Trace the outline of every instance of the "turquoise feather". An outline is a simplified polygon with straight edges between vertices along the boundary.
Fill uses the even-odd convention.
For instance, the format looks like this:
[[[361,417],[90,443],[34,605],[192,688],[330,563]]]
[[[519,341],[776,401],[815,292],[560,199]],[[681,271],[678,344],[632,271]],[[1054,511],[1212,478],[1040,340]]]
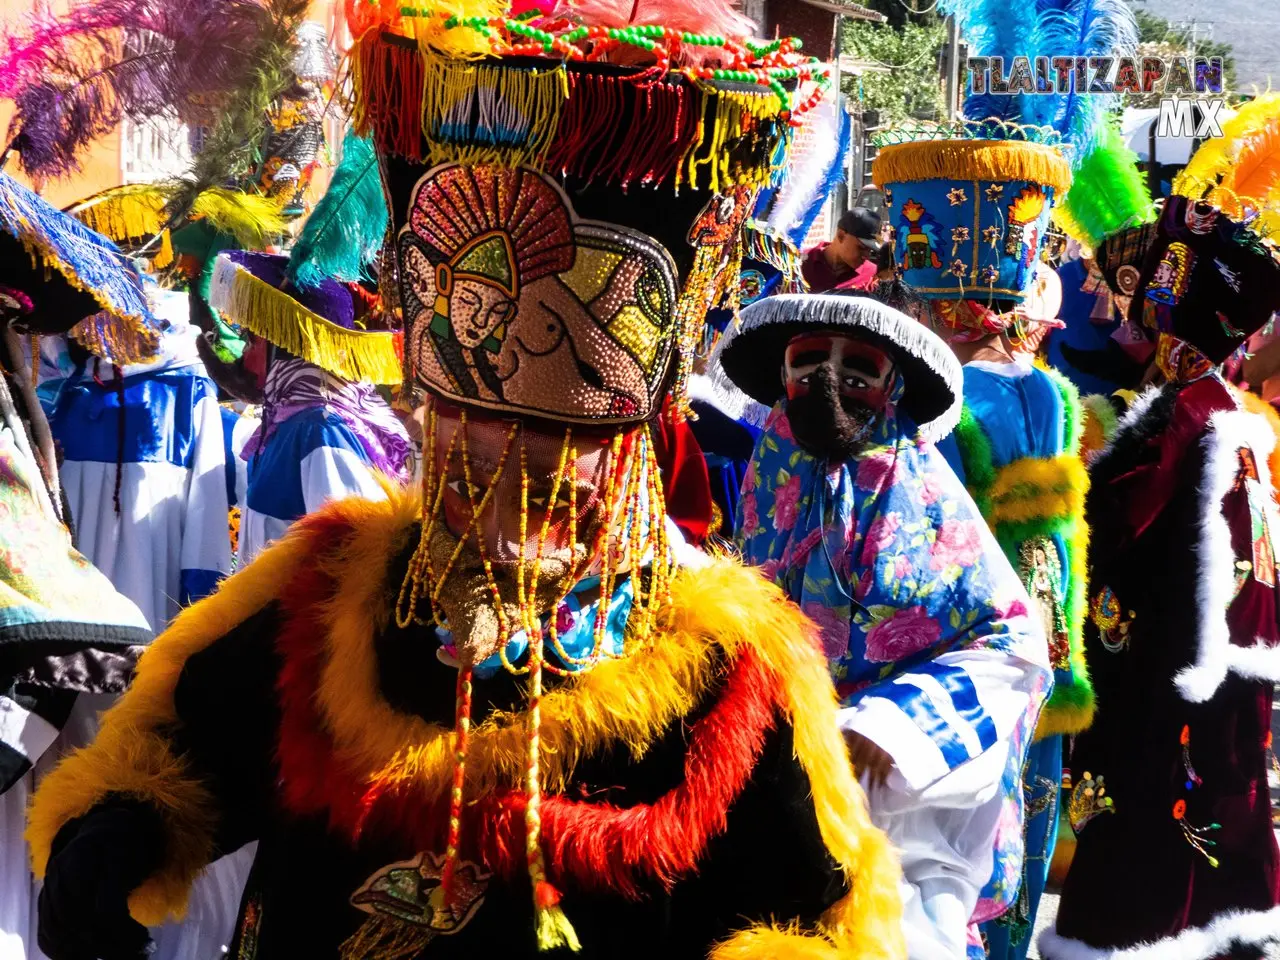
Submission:
[[[370,277],[369,267],[382,249],[388,222],[388,212],[382,189],[376,155],[370,141],[348,132],[344,138],[342,159],[335,171],[328,190],[313,210],[291,253],[287,276],[297,286],[316,286],[326,277],[346,282],[356,282]]]

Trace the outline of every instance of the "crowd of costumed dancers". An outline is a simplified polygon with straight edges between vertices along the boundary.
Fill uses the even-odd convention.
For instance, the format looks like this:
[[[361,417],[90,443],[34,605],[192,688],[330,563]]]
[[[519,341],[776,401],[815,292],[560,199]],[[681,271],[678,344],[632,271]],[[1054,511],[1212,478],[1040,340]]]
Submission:
[[[0,193],[0,960],[324,960],[557,957],[742,960],[1262,960],[1280,950],[1280,866],[1269,798],[1271,700],[1280,671],[1276,549],[1280,349],[1271,324],[1280,304],[1280,94],[1244,100],[1157,198],[1119,131],[1117,95],[973,93],[953,119],[881,130],[872,175],[884,207],[831,211],[854,134],[831,70],[790,37],[765,38],[733,0],[348,0],[333,29],[309,20],[306,0],[78,0],[9,25],[0,47],[0,97],[12,104]],[[1122,0],[939,0],[976,57],[1132,55],[1138,27]],[[43,197],[124,121],[183,130],[168,177],[110,187],[57,209]],[[1038,919],[1047,888],[1060,891],[1056,915]]]

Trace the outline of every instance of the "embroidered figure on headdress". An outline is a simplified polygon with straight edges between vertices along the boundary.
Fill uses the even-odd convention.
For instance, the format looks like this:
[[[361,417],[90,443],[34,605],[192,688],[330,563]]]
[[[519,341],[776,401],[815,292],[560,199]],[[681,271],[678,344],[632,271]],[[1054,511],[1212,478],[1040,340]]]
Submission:
[[[1008,207],[1008,228],[1005,235],[1005,252],[1009,255],[1020,255],[1022,264],[1026,267],[1033,261],[1040,249],[1040,234],[1037,222],[1046,208],[1047,198],[1043,190],[1037,185],[1030,185],[1021,190]]]
[[[401,254],[409,268],[401,272],[407,325],[431,312],[415,341],[406,347],[420,380],[454,398],[523,407],[543,413],[631,417],[653,405],[671,348],[665,337],[675,314],[674,269],[668,254],[648,238],[621,227],[577,220],[566,197],[550,179],[531,170],[445,165],[430,170],[415,188],[409,221],[400,233]],[[581,382],[582,390],[569,397],[548,389],[552,383]]]
[[[920,203],[909,199],[904,207],[899,222],[898,232],[906,249],[901,265],[904,269],[916,269],[928,267],[940,267],[942,262],[937,253],[939,224]]]

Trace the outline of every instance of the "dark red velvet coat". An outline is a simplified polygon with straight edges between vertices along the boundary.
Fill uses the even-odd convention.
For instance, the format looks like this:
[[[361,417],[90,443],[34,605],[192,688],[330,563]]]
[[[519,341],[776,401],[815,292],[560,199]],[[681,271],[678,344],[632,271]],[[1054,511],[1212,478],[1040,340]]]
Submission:
[[[1271,822],[1267,776],[1273,682],[1280,672],[1275,561],[1270,539],[1275,513],[1266,461],[1276,440],[1266,422],[1242,411],[1225,383],[1212,375],[1188,384],[1165,387],[1137,402],[1111,445],[1094,464],[1087,513],[1091,531],[1090,620],[1086,629],[1087,654],[1098,706],[1093,728],[1078,737],[1069,760],[1076,787],[1070,806],[1080,839],[1063,892],[1057,926],[1039,942],[1045,960],[1128,957],[1140,944],[1150,945],[1141,957],[1177,960],[1259,956],[1266,945],[1280,941],[1280,866]],[[1084,795],[1084,778],[1092,777],[1093,796]]]

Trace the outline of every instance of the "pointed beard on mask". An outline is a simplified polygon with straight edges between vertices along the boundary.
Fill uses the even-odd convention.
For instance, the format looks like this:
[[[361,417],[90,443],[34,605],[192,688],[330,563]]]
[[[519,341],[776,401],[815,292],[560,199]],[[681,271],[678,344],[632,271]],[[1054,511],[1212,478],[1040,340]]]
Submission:
[[[809,391],[786,400],[785,410],[792,433],[799,445],[810,454],[829,463],[845,462],[856,456],[871,438],[879,412],[861,401],[841,396],[837,375],[831,363],[824,363],[816,368],[811,375]]]
[[[448,574],[437,598],[445,623],[453,636],[458,659],[463,665],[474,666],[493,656],[509,636],[523,630],[517,583],[518,561],[491,561],[492,580],[499,594],[497,602],[483,561],[473,539],[468,539]],[[578,542],[571,551],[567,547],[524,562],[525,590],[529,591],[537,583],[532,602],[539,615],[549,610],[573,585],[569,580],[586,563],[587,547]],[[431,534],[429,549],[433,570],[445,570],[458,544],[458,538],[440,524]],[[505,620],[506,636],[502,633]]]

